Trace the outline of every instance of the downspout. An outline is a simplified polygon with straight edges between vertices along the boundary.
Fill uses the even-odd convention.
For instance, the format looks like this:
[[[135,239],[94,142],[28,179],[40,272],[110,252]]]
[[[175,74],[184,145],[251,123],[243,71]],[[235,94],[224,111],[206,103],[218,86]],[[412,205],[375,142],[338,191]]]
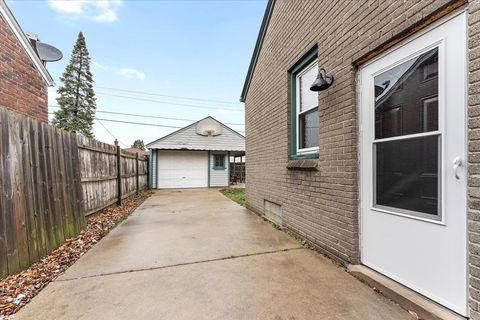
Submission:
[[[230,179],[230,151],[228,151],[227,154],[227,187],[229,187],[231,182]]]
[[[156,176],[155,181],[155,188],[157,188],[158,184],[158,150],[155,150],[155,178]]]
[[[155,149],[151,149],[150,151],[149,168],[149,188],[152,189],[153,189],[153,179],[152,181],[153,175],[153,171],[152,173],[153,165],[153,160],[154,162],[153,155],[153,150]]]
[[[210,153],[210,149],[208,152],[208,188],[210,188],[210,155],[211,157]]]

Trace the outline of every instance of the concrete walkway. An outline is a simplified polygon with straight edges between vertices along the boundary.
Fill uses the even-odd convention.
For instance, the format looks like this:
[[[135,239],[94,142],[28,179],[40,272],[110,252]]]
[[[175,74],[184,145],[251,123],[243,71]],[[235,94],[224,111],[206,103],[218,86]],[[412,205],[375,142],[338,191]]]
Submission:
[[[106,319],[124,320],[139,319],[246,319],[298,320],[303,319],[370,319],[412,319],[408,313],[390,301],[379,295],[322,256],[303,248],[293,239],[225,197],[217,190],[172,190],[158,191],[135,211],[130,218],[115,229],[86,254],[62,276],[46,288],[15,316],[15,320],[22,319]]]

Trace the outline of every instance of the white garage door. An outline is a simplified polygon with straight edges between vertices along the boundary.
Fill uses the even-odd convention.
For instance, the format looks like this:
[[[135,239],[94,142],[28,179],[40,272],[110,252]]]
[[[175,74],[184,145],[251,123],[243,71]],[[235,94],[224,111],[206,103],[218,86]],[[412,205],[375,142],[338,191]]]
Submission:
[[[208,187],[208,152],[204,151],[158,151],[158,177],[157,188],[193,188]]]

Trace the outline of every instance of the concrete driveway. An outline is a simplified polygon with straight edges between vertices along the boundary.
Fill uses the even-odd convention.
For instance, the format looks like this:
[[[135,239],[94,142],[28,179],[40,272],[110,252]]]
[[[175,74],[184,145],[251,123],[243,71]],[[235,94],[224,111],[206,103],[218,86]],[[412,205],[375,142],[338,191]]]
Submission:
[[[14,319],[113,319],[117,320],[126,319],[263,319],[283,320],[314,319],[412,319],[408,313],[354,278],[322,256],[300,246],[298,242],[225,197],[216,189],[158,191],[135,211],[132,216],[115,229],[71,267],[60,278],[53,282],[16,315]]]

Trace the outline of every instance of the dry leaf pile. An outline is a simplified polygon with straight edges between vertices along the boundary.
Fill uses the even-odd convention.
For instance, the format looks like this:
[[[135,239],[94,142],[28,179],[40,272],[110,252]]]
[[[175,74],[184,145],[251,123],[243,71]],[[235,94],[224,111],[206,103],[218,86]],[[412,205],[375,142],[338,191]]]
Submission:
[[[67,239],[64,244],[50,254],[34,264],[26,270],[8,277],[0,280],[0,320],[6,316],[14,314],[26,304],[46,286],[49,282],[53,281],[120,222],[126,218],[132,211],[153,193],[150,191],[143,191],[138,195],[134,195],[123,200],[121,206],[115,206],[106,208],[97,213],[87,217],[86,226],[84,230],[76,237]]]

